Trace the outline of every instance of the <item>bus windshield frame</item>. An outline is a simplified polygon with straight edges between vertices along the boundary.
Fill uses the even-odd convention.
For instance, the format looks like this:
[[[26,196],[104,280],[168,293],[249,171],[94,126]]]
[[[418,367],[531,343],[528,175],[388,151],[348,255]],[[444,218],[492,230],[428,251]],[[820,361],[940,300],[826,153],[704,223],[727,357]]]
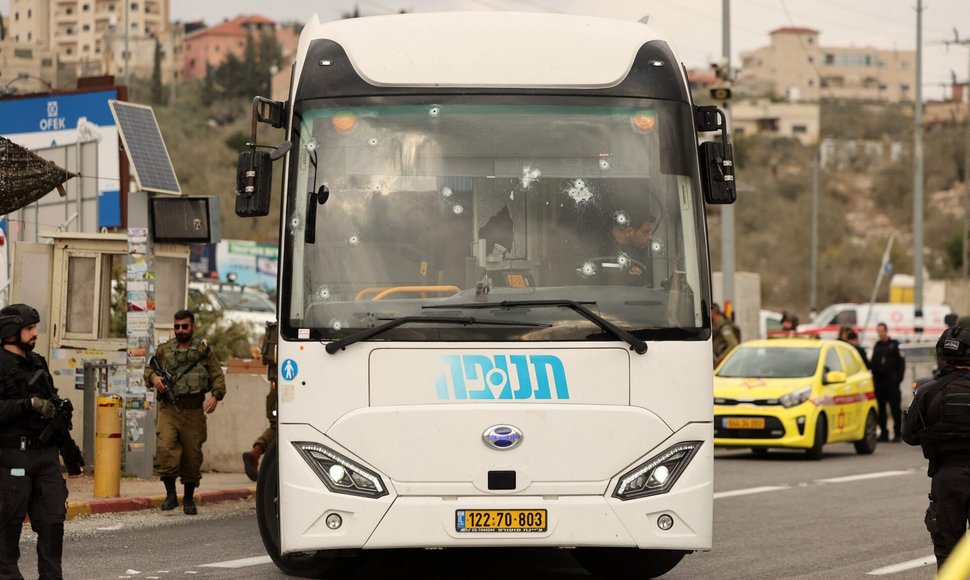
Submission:
[[[281,335],[288,340],[333,340],[403,317],[426,315],[475,316],[474,326],[414,322],[381,334],[379,341],[545,341],[616,340],[569,308],[461,309],[461,304],[532,300],[569,300],[585,304],[598,315],[642,339],[704,340],[709,336],[707,243],[703,201],[698,182],[696,134],[690,104],[673,101],[608,97],[456,95],[315,99],[295,102],[283,232],[283,256],[280,285]],[[540,323],[539,327],[487,323],[511,319]]]

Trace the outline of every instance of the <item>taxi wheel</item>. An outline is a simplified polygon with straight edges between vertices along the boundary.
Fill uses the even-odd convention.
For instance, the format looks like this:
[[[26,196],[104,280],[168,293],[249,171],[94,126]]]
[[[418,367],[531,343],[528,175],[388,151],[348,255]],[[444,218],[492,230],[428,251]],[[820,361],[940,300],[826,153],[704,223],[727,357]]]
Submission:
[[[768,454],[768,448],[760,447],[753,447],[752,449],[751,447],[752,454],[758,456],[764,456]]]
[[[677,550],[644,550],[633,548],[575,548],[573,552],[573,557],[583,568],[596,577],[606,579],[632,579],[653,578],[661,576],[674,568],[688,552]]]
[[[257,485],[256,500],[257,522],[261,538],[268,554],[279,569],[288,576],[307,578],[326,578],[351,572],[358,559],[354,557],[336,557],[323,551],[294,555],[282,555],[280,548],[280,530],[278,496],[279,486],[279,471],[277,446],[275,441],[266,451],[260,467]]]
[[[822,458],[823,448],[824,445],[827,441],[828,432],[826,415],[820,414],[816,423],[813,446],[806,451],[806,454],[809,459],[818,460]]]
[[[857,453],[864,455],[871,454],[875,451],[877,444],[877,420],[875,412],[870,410],[867,416],[863,439],[854,442],[854,446]]]

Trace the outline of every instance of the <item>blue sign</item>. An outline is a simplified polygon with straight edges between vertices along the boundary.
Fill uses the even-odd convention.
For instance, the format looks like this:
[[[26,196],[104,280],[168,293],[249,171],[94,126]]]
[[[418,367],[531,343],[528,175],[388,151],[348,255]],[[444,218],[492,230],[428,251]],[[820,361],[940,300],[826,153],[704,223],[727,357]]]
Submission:
[[[570,398],[564,366],[560,358],[552,355],[497,355],[492,357],[483,355],[450,355],[441,358],[447,369],[436,378],[437,399],[442,400],[549,400],[553,399],[566,400]]]
[[[117,98],[117,91],[111,90],[70,94],[58,94],[29,98],[0,100],[0,134],[6,135],[75,129],[78,125],[78,120],[82,117],[99,126],[115,126],[108,104],[108,100]]]
[[[280,373],[284,380],[290,381],[294,379],[298,373],[298,366],[296,362],[292,359],[285,359],[282,364],[280,369]]]

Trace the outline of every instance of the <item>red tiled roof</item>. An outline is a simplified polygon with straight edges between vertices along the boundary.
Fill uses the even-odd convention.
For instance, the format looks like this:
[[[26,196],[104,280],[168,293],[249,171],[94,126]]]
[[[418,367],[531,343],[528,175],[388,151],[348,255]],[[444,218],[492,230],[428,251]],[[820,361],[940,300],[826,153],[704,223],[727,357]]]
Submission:
[[[275,21],[265,17],[257,15],[242,15],[230,20],[225,21],[212,27],[195,32],[192,36],[196,37],[208,35],[231,36],[238,36],[245,37],[247,33],[244,25],[274,25]]]

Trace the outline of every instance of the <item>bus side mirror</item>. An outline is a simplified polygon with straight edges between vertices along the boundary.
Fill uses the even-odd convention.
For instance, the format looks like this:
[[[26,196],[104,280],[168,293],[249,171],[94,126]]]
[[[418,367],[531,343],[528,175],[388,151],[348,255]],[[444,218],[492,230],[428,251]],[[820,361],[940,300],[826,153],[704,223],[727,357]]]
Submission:
[[[736,200],[736,184],[734,180],[732,146],[728,144],[724,145],[715,141],[701,142],[700,149],[700,165],[702,184],[705,200],[709,204],[733,204]]]
[[[252,104],[250,140],[247,144],[248,149],[240,153],[236,178],[236,198],[235,211],[239,217],[258,217],[268,215],[272,188],[272,162],[286,154],[293,145],[286,140],[268,152],[256,150],[260,147],[266,147],[257,143],[257,124],[262,123],[278,128],[283,127],[286,113],[285,103],[256,96]]]
[[[732,147],[728,140],[726,115],[717,106],[697,106],[694,113],[697,132],[718,132],[716,140],[700,143],[699,158],[702,187],[706,203],[711,204],[733,204],[736,200],[736,187]]]
[[[252,149],[240,152],[236,180],[236,194],[235,213],[241,217],[256,217],[268,215],[272,188],[272,162],[269,152]]]

